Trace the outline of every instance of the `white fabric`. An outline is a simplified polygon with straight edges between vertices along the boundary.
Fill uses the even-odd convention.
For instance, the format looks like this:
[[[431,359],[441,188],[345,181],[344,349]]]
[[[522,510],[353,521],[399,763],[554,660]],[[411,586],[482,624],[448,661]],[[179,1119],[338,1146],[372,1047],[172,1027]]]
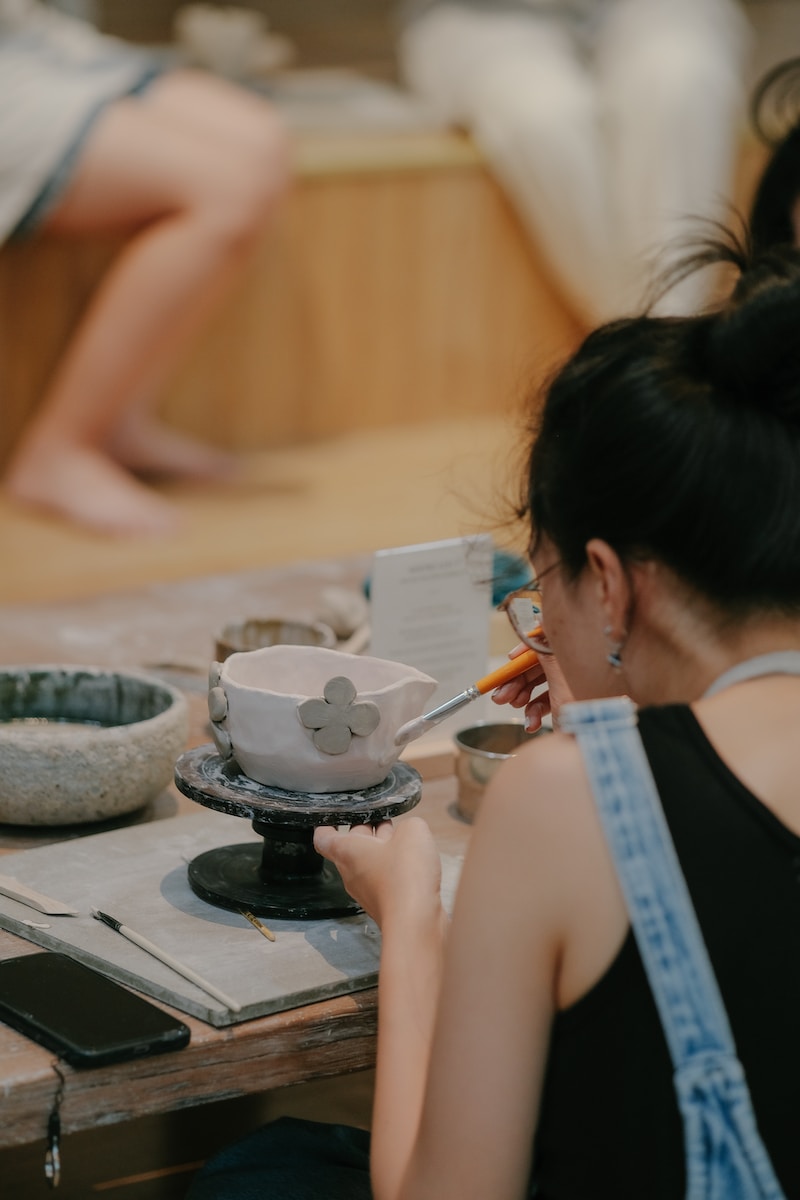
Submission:
[[[149,56],[116,39],[100,35],[90,26],[29,0],[0,0],[0,221],[0,243],[8,236],[46,185],[55,177],[92,119],[105,104],[131,91],[154,67]]]
[[[735,0],[596,0],[597,19],[589,26],[562,16],[442,3],[407,26],[400,40],[400,62],[408,85],[427,100],[442,118],[469,128],[536,239],[571,304],[593,324],[641,309],[652,281],[654,254],[699,230],[690,218],[727,218],[735,152],[744,100],[744,64],[749,47],[748,24]],[[708,282],[697,275],[673,290],[659,311],[690,312],[702,304]]]

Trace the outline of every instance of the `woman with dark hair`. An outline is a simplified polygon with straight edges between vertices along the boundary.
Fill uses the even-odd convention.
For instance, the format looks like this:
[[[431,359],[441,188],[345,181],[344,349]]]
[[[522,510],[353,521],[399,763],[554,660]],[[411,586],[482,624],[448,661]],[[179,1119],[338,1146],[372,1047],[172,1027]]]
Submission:
[[[715,314],[689,318],[635,318],[592,333],[550,385],[530,450],[523,503],[537,581],[522,591],[531,607],[521,633],[540,652],[540,668],[498,691],[496,701],[525,709],[532,727],[540,723],[542,702],[530,693],[547,678],[556,732],[528,744],[493,777],[472,832],[451,923],[441,909],[439,857],[426,824],[414,815],[376,828],[318,829],[314,842],[383,931],[377,1070],[369,1187],[363,1175],[367,1134],[304,1125],[272,1127],[206,1168],[190,1194],[194,1200],[248,1195],[504,1200],[513,1198],[746,1200],[800,1195],[797,1129],[800,1116],[800,793],[800,426],[800,252],[773,253],[748,264],[732,244],[716,254],[742,272],[729,301]],[[304,1147],[282,1177],[264,1169],[259,1191],[237,1191],[230,1161],[285,1159],[291,1145]]]

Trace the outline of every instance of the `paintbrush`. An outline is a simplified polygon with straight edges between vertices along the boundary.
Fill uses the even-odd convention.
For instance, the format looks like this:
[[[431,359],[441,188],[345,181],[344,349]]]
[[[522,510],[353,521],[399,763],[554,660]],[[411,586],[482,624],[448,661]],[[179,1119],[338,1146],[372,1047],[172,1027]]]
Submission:
[[[422,735],[446,718],[477,698],[490,692],[505,683],[517,677],[537,664],[539,660],[537,653],[532,649],[527,649],[496,670],[481,678],[465,690],[430,712],[412,720],[401,726],[395,737],[395,745],[401,747]]]
[[[128,940],[219,1001],[232,1011],[238,1013],[241,1009],[241,1004],[196,973],[193,969],[182,963],[143,936],[113,917],[92,907],[90,912],[94,918],[119,933]]]

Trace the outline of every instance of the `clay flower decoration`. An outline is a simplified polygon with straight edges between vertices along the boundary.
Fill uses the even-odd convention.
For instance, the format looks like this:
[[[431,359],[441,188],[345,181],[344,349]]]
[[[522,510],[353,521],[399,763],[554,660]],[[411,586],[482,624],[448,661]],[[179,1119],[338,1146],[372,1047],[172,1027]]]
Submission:
[[[212,738],[223,761],[232,758],[233,754],[231,738],[224,724],[228,711],[228,704],[226,694],[221,684],[221,663],[213,662],[210,667],[209,674],[208,709],[211,726]]]
[[[358,702],[356,689],[351,680],[342,675],[330,679],[324,686],[322,698],[311,698],[298,704],[298,715],[304,727],[313,731],[313,743],[321,752],[331,755],[344,754],[349,747],[353,736],[366,736],[376,729],[380,720],[380,713],[377,705],[369,701]]]

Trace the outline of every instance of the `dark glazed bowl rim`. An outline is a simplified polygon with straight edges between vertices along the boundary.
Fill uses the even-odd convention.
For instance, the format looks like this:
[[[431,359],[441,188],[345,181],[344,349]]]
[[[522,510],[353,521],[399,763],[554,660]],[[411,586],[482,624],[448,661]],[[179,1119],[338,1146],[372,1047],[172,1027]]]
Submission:
[[[39,718],[53,722],[73,722],[96,725],[93,734],[101,734],[107,730],[145,725],[162,717],[176,708],[185,708],[186,700],[178,689],[158,678],[136,670],[78,664],[61,664],[34,663],[0,665],[0,738],[25,736],[25,726],[20,721]],[[52,682],[48,693],[41,685],[47,680]],[[39,731],[31,731],[31,736],[40,736]]]

